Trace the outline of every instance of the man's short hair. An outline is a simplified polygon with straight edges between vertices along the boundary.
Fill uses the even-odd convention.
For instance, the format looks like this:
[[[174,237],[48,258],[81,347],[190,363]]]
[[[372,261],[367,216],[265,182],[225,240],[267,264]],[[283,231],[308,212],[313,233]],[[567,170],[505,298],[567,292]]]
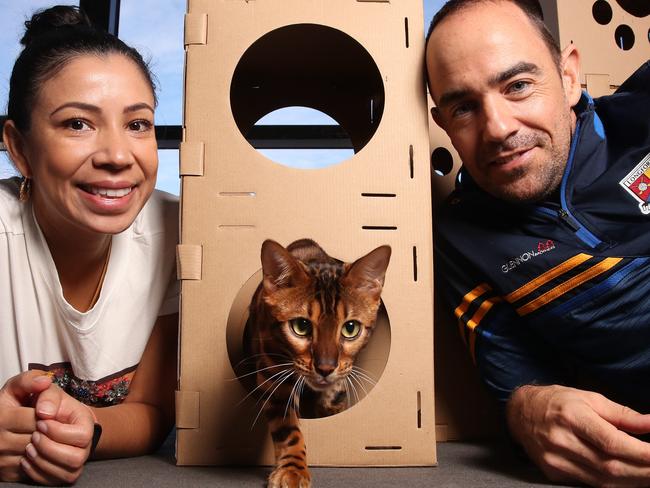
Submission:
[[[425,45],[427,46],[433,31],[440,22],[449,16],[462,10],[481,3],[503,1],[509,1],[519,7],[526,15],[539,32],[542,39],[547,46],[554,61],[559,71],[561,59],[561,50],[557,41],[552,35],[544,22],[543,13],[541,6],[538,0],[448,0],[443,7],[434,16],[427,33]],[[427,75],[427,82],[429,80]]]

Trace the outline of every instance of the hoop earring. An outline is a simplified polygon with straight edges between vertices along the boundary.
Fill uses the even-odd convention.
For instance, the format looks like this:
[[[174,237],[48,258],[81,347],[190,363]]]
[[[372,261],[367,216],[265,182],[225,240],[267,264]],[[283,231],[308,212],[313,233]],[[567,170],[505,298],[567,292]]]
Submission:
[[[31,192],[31,179],[26,177],[23,177],[23,178],[20,185],[19,192],[19,199],[21,202],[25,202],[29,199]]]

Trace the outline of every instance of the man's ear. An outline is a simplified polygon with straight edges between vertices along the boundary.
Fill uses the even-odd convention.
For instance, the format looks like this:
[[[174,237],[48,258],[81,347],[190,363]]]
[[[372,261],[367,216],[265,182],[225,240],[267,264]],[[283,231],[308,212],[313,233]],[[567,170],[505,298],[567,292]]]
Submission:
[[[561,73],[564,90],[571,107],[574,107],[580,99],[582,91],[580,80],[580,56],[577,47],[572,43],[561,52]]]
[[[31,168],[25,153],[25,140],[23,136],[16,126],[13,120],[6,120],[3,126],[3,142],[12,161],[23,176],[30,179],[32,176]]]
[[[430,111],[433,119],[438,126],[442,129],[446,131],[445,127],[444,120],[438,108],[434,106],[435,107],[432,107]]]

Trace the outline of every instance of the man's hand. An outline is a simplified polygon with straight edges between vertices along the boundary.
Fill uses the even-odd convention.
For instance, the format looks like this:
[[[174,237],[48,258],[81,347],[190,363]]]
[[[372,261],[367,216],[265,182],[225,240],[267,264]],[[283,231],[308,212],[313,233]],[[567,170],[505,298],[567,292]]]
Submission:
[[[550,386],[523,386],[514,392],[507,405],[507,421],[514,439],[522,445],[530,457],[542,470],[550,480],[557,482],[579,481],[594,486],[618,487],[623,486],[650,486],[650,445],[628,434],[642,434],[650,432],[650,415],[642,415],[626,407],[615,403],[596,393],[554,385]]]
[[[34,482],[45,485],[73,484],[82,473],[84,465],[90,453],[94,426],[94,417],[89,407],[77,401],[55,385],[51,385],[48,389],[40,394],[35,404],[35,411],[39,420],[35,423],[37,429],[31,436],[30,443],[25,447],[26,455],[21,461],[22,469]]]
[[[36,396],[51,386],[51,379],[39,371],[29,371],[10,378],[0,390],[0,481],[18,481],[26,478],[20,466],[20,460],[25,454],[26,447],[30,441],[32,434],[36,429],[36,414],[32,404]]]

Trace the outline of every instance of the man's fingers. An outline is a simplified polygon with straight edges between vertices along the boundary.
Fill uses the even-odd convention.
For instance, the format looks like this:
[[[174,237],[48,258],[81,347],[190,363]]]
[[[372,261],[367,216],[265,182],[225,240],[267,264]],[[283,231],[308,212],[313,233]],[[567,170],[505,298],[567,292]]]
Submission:
[[[8,380],[3,389],[13,398],[24,405],[26,401],[30,399],[31,395],[39,394],[50,386],[52,382],[50,377],[45,375],[42,371],[33,370],[18,374]]]
[[[553,452],[546,452],[541,460],[541,468],[545,475],[552,481],[558,483],[565,483],[577,480],[590,486],[598,486],[602,481],[592,469],[561,454],[557,454]]]
[[[599,415],[617,428],[624,431],[635,434],[643,434],[650,433],[650,415],[643,415],[630,408],[614,402],[599,394],[595,394],[593,399],[590,400],[592,407]]]
[[[577,418],[572,427],[575,434],[580,438],[589,443],[608,457],[628,460],[635,464],[642,466],[650,466],[650,444],[644,442],[618,429],[602,418],[596,413],[592,411],[586,411],[584,414]]]
[[[82,424],[68,424],[52,420],[39,420],[37,423],[37,430],[45,435],[54,442],[65,444],[81,448],[85,448],[91,444],[94,429],[92,421]]]
[[[30,434],[36,430],[36,420],[35,409],[28,407],[4,407],[0,406],[0,430],[16,433],[25,433]]]

